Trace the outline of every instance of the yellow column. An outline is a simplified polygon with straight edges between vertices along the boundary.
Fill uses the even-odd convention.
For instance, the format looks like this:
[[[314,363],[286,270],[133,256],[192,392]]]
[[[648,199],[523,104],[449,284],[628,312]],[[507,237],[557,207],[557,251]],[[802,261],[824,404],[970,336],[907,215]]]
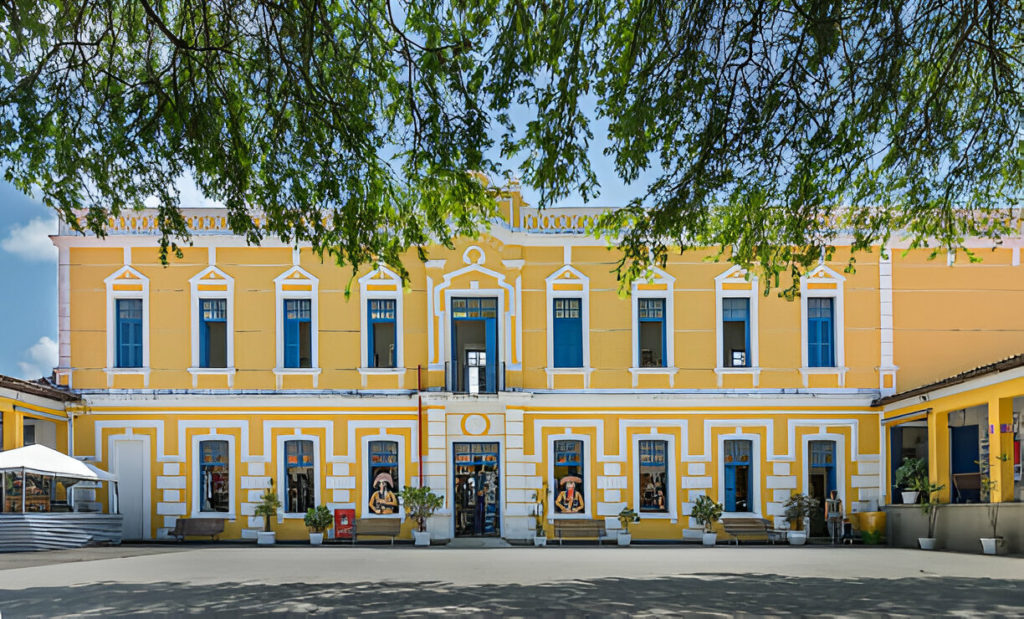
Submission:
[[[997,484],[991,498],[992,502],[1012,501],[1013,493],[1013,469],[1012,398],[998,398],[991,400],[988,404],[989,464],[989,478]],[[1007,459],[1003,462],[1000,458],[1004,453]]]
[[[928,422],[929,478],[932,483],[942,485],[943,489],[937,493],[937,499],[941,502],[946,503],[950,501],[950,453],[948,415],[948,411],[932,411],[928,416]]]
[[[3,447],[4,451],[15,449],[24,446],[24,415],[12,409],[3,411]]]

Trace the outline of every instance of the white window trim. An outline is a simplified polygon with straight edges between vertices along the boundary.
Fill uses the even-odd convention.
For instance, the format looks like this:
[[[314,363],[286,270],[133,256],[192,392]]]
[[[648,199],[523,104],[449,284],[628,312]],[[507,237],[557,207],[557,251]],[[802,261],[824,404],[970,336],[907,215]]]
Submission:
[[[715,278],[716,330],[716,357],[714,370],[718,379],[718,386],[722,387],[723,375],[751,375],[754,387],[758,387],[761,370],[759,362],[758,278],[748,273],[749,290],[724,290],[724,282],[737,272],[746,270],[736,264]],[[723,320],[723,298],[748,298],[749,306],[750,349],[748,353],[750,358],[750,367],[723,367],[724,345]]]
[[[230,434],[207,434],[191,436],[191,456],[192,462],[189,483],[192,489],[191,494],[191,518],[221,518],[234,521],[236,517],[237,486],[236,481],[238,473],[235,455],[236,451],[235,437]],[[224,441],[228,442],[229,488],[229,512],[204,512],[200,510],[201,505],[200,494],[200,464],[202,456],[200,443],[207,440]]]
[[[816,268],[809,272],[801,278],[800,318],[801,322],[801,374],[804,388],[808,387],[810,375],[833,375],[837,377],[838,387],[845,387],[845,379],[848,369],[845,364],[845,328],[844,291],[845,277],[823,264],[819,264]],[[834,298],[833,330],[835,367],[808,367],[808,360],[808,302],[808,298]],[[834,289],[811,289],[807,286],[812,282],[836,284]]]
[[[362,518],[391,519],[398,519],[404,523],[406,514],[399,492],[405,486],[410,484],[405,482],[409,477],[406,455],[406,441],[403,435],[381,434],[361,437],[361,458],[357,461],[361,462],[361,469],[357,477],[357,481],[360,485],[358,494],[360,502],[356,506],[357,517]],[[369,495],[367,493],[371,479],[368,479],[370,473],[371,463],[369,457],[369,443],[375,441],[390,441],[398,443],[398,457],[399,479],[394,480],[396,486],[393,490],[399,502],[398,514],[375,514],[369,511],[368,504]]]
[[[803,493],[809,493],[809,476],[811,467],[809,445],[810,441],[832,441],[835,445],[835,471],[838,496],[843,502],[843,512],[850,513],[852,506],[846,503],[846,487],[847,483],[845,461],[845,447],[846,435],[832,433],[820,432],[815,434],[806,434],[801,437],[801,455],[803,463],[802,482]]]
[[[358,370],[362,378],[363,388],[367,383],[366,378],[371,375],[395,375],[404,376],[406,372],[404,357],[404,325],[403,290],[401,278],[396,273],[380,264],[376,269],[359,279],[360,293],[359,297],[360,311],[360,358]],[[395,326],[396,368],[384,368],[368,367],[367,362],[369,354],[369,319],[367,305],[373,299],[395,300]],[[385,273],[395,285],[395,291],[368,291],[368,285],[375,282],[387,281],[372,278],[379,273]]]
[[[590,293],[589,278],[571,265],[565,265],[546,278],[546,326],[547,365],[545,369],[549,388],[554,389],[554,376],[559,375],[584,375],[584,388],[589,388],[590,378],[592,371],[590,353],[590,308],[589,301]],[[578,368],[554,367],[553,317],[553,303],[555,299],[581,299],[582,355],[582,366]],[[556,283],[577,283],[582,285],[582,290],[553,290]],[[568,280],[558,280],[566,272],[572,273],[576,279]]]
[[[277,494],[282,506],[278,514],[278,519],[297,519],[304,518],[305,513],[289,512],[284,511],[284,506],[288,504],[284,495],[286,480],[285,471],[286,457],[285,442],[290,441],[309,441],[313,443],[313,462],[312,466],[314,474],[314,507],[323,504],[321,486],[322,482],[321,475],[320,438],[316,435],[300,434],[301,430],[296,430],[295,434],[280,435],[276,436],[276,443],[278,459],[277,472],[279,483],[275,485]]]
[[[674,350],[675,346],[674,313],[674,288],[675,278],[659,268],[652,266],[646,278],[639,278],[632,283],[631,291],[632,353],[632,365],[629,369],[632,376],[632,387],[637,388],[639,375],[668,375],[670,379],[670,387],[674,387],[674,378],[678,371],[675,363]],[[639,350],[639,298],[665,299],[665,367],[640,367]],[[640,290],[639,285],[648,284],[665,284],[666,290]]]
[[[107,303],[107,327],[106,331],[107,363],[105,370],[108,380],[108,387],[112,387],[114,375],[142,375],[144,387],[148,387],[151,368],[150,363],[149,292],[149,279],[133,267],[126,265],[116,271],[105,279]],[[142,299],[142,332],[143,336],[142,367],[130,368],[117,368],[117,311],[116,304],[119,299]],[[114,290],[116,284],[131,284],[140,283],[143,290],[137,291]],[[126,272],[132,273],[136,279],[132,280],[117,280]]]
[[[725,464],[724,441],[729,440],[751,440],[751,477],[753,511],[743,512],[723,512],[722,518],[739,517],[762,517],[761,507],[762,503],[761,472],[762,474],[761,447],[761,438],[759,434],[740,432],[737,428],[737,432],[729,434],[719,434],[717,441],[717,449],[718,472],[717,486],[718,501],[724,505],[725,483]]]
[[[197,387],[197,377],[203,375],[219,375],[226,376],[228,387],[232,387],[236,371],[234,361],[234,283],[233,279],[217,267],[211,265],[194,276],[190,279],[191,299],[191,366],[188,371],[193,378],[193,388]],[[201,299],[226,299],[226,348],[226,368],[212,368],[200,367],[200,331],[199,308]],[[222,283],[226,284],[227,291],[218,291],[198,290],[200,284]],[[223,279],[203,282],[202,278],[211,273],[215,273]]]
[[[547,476],[552,493],[548,520],[549,524],[556,519],[587,519],[592,517],[595,498],[594,491],[594,483],[595,471],[591,470],[590,446],[590,435],[568,432],[563,434],[549,435],[547,441],[547,451],[545,455],[548,462]],[[564,514],[556,513],[554,505],[560,490],[554,471],[555,466],[554,449],[554,443],[558,440],[582,440],[583,452],[584,474],[583,484],[584,488],[585,508],[583,513],[571,514]]]
[[[318,345],[319,322],[318,317],[318,279],[313,276],[299,266],[294,266],[274,279],[275,285],[275,312],[276,364],[273,371],[275,375],[278,389],[282,388],[283,377],[289,375],[307,375],[313,377],[313,388],[317,387],[318,377],[322,370],[319,366]],[[285,299],[309,299],[311,303],[311,368],[284,368],[284,331],[283,327],[284,315],[284,303]],[[291,283],[309,283],[311,287],[310,291],[283,290],[283,286]],[[288,280],[289,276],[296,272],[301,274],[307,281],[297,280]]]
[[[633,456],[633,461],[631,485],[633,486],[633,505],[636,513],[640,515],[641,520],[668,519],[674,525],[678,520],[678,507],[680,503],[681,485],[677,476],[676,457],[676,446],[675,437],[670,434],[649,433],[651,434],[634,434],[632,438]],[[667,513],[647,512],[641,512],[639,508],[640,498],[640,457],[639,442],[643,440],[652,440],[665,441],[667,445],[667,470],[666,491],[670,493],[667,499]]]

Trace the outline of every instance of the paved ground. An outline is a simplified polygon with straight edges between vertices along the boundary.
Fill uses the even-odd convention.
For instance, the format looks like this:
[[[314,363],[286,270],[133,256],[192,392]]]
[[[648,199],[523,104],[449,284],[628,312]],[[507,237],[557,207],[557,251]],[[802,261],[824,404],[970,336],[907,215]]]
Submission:
[[[689,613],[708,616],[755,614],[1024,616],[1024,559],[868,547],[645,547],[485,548],[339,547],[211,545],[131,546],[0,556],[0,611],[5,619],[24,616],[161,614],[252,615],[275,613],[356,615],[497,614],[525,616],[650,616]]]

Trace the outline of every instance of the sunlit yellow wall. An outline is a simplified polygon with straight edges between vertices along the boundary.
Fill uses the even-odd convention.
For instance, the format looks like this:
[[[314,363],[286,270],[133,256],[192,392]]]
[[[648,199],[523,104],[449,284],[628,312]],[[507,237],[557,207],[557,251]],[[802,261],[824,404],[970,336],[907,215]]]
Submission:
[[[1012,249],[978,250],[979,263],[970,263],[962,251],[958,254],[954,265],[948,267],[945,253],[929,261],[930,250],[916,250],[904,254],[898,250],[893,252],[894,339],[899,391],[908,390],[978,366],[1020,353],[1024,348],[1024,267],[1012,265]]]

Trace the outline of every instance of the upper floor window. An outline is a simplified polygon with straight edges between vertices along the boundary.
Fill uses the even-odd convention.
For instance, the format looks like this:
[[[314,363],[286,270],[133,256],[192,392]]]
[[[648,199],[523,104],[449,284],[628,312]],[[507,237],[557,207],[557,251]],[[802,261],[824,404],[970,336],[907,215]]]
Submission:
[[[834,336],[834,299],[830,297],[807,298],[807,367],[835,367]]]
[[[396,367],[397,332],[396,327],[396,301],[392,299],[369,299],[368,304],[369,342],[368,362],[367,367],[376,368],[392,368]]]
[[[661,298],[639,298],[638,303],[639,355],[640,367],[665,367],[666,330],[665,325],[665,300]]]
[[[314,465],[314,442],[309,440],[290,440],[284,442],[285,454],[285,461],[284,465],[285,473],[285,511],[289,513],[303,513],[316,505]]]
[[[200,299],[200,367],[207,368],[228,368],[227,357],[228,344],[227,323],[227,299]]]
[[[311,299],[285,299],[284,304],[284,368],[312,368],[312,342]]]
[[[117,299],[116,304],[117,321],[116,326],[117,333],[116,366],[120,368],[137,368],[143,366],[143,299],[132,298],[134,299]]]
[[[553,317],[552,321],[553,337],[553,366],[559,368],[578,368],[583,367],[583,331],[581,305],[583,301],[579,298],[554,298],[553,303]]]
[[[750,359],[748,354],[750,341],[750,315],[748,298],[734,298],[730,297],[722,299],[722,309],[723,367],[750,367]]]

